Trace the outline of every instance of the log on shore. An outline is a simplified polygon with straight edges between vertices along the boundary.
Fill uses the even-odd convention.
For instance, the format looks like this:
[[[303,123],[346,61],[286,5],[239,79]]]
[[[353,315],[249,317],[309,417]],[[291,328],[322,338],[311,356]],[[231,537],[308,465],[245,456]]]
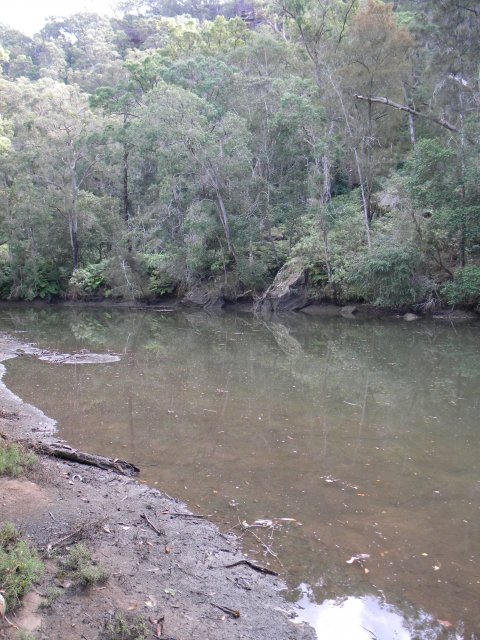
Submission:
[[[114,459],[99,455],[83,452],[61,443],[44,443],[28,441],[20,441],[23,445],[42,455],[46,455],[81,464],[100,468],[106,470],[111,470],[123,475],[130,476],[136,475],[140,470],[136,465],[120,459]]]

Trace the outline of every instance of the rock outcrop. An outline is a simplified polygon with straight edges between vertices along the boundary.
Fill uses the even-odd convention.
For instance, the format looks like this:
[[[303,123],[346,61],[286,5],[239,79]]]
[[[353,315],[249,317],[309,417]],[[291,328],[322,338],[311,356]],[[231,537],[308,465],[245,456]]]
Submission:
[[[275,280],[256,303],[255,308],[255,313],[265,314],[285,312],[293,311],[301,309],[308,304],[308,300],[306,288],[306,283],[305,266],[302,260],[298,258],[294,258],[285,264],[276,275]]]

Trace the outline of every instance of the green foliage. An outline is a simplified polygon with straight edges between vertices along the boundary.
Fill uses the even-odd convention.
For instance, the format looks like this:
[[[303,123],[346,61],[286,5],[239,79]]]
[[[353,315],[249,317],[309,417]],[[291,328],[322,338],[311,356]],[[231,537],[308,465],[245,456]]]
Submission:
[[[21,538],[20,534],[12,523],[6,522],[0,530],[0,584],[5,594],[7,611],[14,609],[19,606],[21,599],[41,577],[43,573],[43,566],[38,557],[37,553]]]
[[[480,255],[480,180],[478,68],[479,45],[472,0],[465,0],[467,7],[428,1],[428,11],[421,11],[413,0],[390,3],[374,0],[361,2],[292,0],[264,4],[245,20],[235,16],[232,2],[217,5],[189,0],[125,0],[124,7],[143,9],[114,19],[86,12],[52,20],[32,39],[0,25],[0,298],[19,299],[107,296],[115,299],[160,296],[211,281],[235,282],[232,292],[266,288],[280,265],[297,256],[306,264],[312,295],[333,293],[339,300],[364,299],[380,304],[409,304],[456,276],[444,289],[444,299],[473,305],[472,275],[457,272],[478,263]],[[413,120],[393,103],[410,103],[428,117]],[[388,97],[385,104],[359,99],[358,95]],[[273,228],[281,229],[281,238],[272,237]]]
[[[454,305],[458,304],[472,307],[480,305],[480,265],[471,265],[456,270],[454,274],[454,278],[452,282],[448,282],[444,284],[440,293],[444,296],[448,303]]]
[[[36,465],[37,458],[34,454],[28,451],[23,447],[14,443],[6,443],[0,440],[0,475],[7,475],[16,477],[22,474],[27,470]]]
[[[347,267],[346,276],[346,282],[351,288],[352,294],[359,298],[380,306],[394,306],[411,305],[422,299],[426,292],[423,287],[423,281],[416,277],[419,263],[415,248],[394,243],[385,243],[374,246],[371,251],[355,257]]]
[[[106,284],[105,269],[107,265],[107,261],[106,260],[95,264],[91,264],[79,269],[73,273],[69,281],[70,290],[72,295],[77,298],[84,298],[95,294],[99,294]]]
[[[68,575],[81,588],[87,588],[93,585],[105,583],[108,579],[110,574],[105,568],[96,565],[92,560],[91,555],[87,547],[80,543],[72,546],[69,550],[66,556],[61,562],[61,566],[63,574]]]
[[[173,292],[178,282],[175,278],[172,272],[173,256],[166,254],[145,254],[140,257],[144,262],[147,272],[149,280],[148,288],[151,294],[160,297]]]

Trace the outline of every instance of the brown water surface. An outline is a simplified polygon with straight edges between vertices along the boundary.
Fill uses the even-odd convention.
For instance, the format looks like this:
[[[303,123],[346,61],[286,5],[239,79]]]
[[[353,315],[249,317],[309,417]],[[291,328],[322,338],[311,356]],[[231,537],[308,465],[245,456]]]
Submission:
[[[8,362],[5,382],[13,391],[57,420],[61,436],[82,449],[129,459],[142,467],[142,479],[186,501],[193,511],[211,515],[224,531],[244,521],[273,520],[273,525],[244,532],[244,549],[259,562],[285,572],[293,597],[300,599],[301,614],[315,625],[322,639],[338,638],[390,640],[394,638],[480,637],[480,419],[480,326],[368,321],[311,318],[298,314],[281,321],[263,322],[245,314],[171,313],[66,309],[22,309],[0,308],[0,328],[35,344],[64,352],[81,349],[121,354],[121,362],[103,365],[58,365],[23,357]],[[346,564],[355,554],[369,554],[368,560]],[[352,621],[350,631],[343,631],[339,619]]]

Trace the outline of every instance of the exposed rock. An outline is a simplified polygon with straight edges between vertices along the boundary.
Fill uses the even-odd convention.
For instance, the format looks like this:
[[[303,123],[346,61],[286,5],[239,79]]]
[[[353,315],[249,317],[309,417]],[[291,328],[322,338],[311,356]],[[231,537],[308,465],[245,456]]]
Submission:
[[[315,304],[309,305],[301,309],[301,312],[305,314],[310,316],[321,317],[335,317],[339,316],[341,311],[340,307],[334,304]]]
[[[340,313],[343,317],[352,318],[358,311],[358,310],[357,306],[353,305],[348,305],[341,308]]]
[[[416,314],[412,313],[407,313],[403,315],[403,320],[410,322],[415,321],[420,319],[420,316]]]
[[[218,285],[214,286],[199,286],[194,287],[188,291],[183,301],[184,303],[207,308],[221,308],[224,306],[225,302],[223,287]]]
[[[301,309],[307,305],[305,266],[301,259],[295,258],[285,264],[277,274],[274,281],[255,305],[255,312],[264,314],[293,311]]]

